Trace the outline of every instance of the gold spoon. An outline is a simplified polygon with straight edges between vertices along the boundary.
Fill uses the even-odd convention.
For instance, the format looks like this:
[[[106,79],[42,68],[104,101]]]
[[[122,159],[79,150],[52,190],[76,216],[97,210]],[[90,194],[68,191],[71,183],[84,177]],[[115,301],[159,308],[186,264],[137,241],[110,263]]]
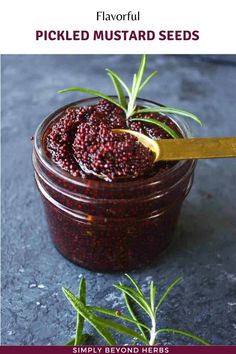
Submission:
[[[204,138],[168,139],[154,140],[143,134],[132,130],[124,129],[111,129],[115,133],[128,133],[136,137],[137,137],[138,141],[151,150],[154,154],[154,162],[158,161],[179,160],[202,159],[217,158],[236,157],[236,137]]]

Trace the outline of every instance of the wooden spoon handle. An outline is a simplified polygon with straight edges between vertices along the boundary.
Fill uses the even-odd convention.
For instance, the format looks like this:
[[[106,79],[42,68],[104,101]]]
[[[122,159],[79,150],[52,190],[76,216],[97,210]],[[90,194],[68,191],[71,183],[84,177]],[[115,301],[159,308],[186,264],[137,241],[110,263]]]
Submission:
[[[164,160],[162,161],[173,160],[181,160],[198,159],[219,158],[232,157],[236,157],[236,137],[225,137],[223,138],[201,138],[179,139],[164,139],[157,141],[158,145],[160,149],[158,160]]]

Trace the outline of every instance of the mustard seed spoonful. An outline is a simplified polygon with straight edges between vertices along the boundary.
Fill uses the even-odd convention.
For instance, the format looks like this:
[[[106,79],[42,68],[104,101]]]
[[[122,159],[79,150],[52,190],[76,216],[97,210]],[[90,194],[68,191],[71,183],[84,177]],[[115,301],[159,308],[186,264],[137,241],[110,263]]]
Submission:
[[[151,150],[154,154],[154,162],[159,161],[165,161],[184,160],[217,158],[236,157],[236,137],[197,138],[175,139],[168,139],[154,140],[143,134],[132,130],[124,129],[111,129],[115,133],[128,133],[136,137],[140,143]]]

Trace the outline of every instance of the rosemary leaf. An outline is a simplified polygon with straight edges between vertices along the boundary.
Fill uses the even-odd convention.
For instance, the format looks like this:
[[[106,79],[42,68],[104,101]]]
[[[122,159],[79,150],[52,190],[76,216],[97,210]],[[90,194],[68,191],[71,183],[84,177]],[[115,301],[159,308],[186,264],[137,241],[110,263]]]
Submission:
[[[141,85],[139,89],[139,93],[141,91],[152,78],[158,74],[158,71],[156,70],[148,76]]]
[[[126,273],[125,275],[131,282],[135,287],[136,288],[138,293],[144,298],[145,298],[143,293],[140,287],[137,283],[131,276]]]
[[[192,113],[186,111],[171,107],[149,107],[151,108],[146,108],[138,110],[132,113],[132,115],[142,113],[156,112],[163,113],[167,113],[174,114],[182,116],[185,116],[192,119],[202,126],[203,124],[199,118],[195,115]]]
[[[130,99],[129,98],[128,108],[126,113],[127,117],[129,117],[133,115],[135,111],[136,107],[135,104],[137,96],[140,90],[139,90],[141,85],[145,70],[147,61],[147,57],[146,55],[142,55],[142,56],[139,68],[135,78],[133,81],[132,93]]]
[[[58,93],[62,93],[74,91],[78,91],[88,93],[92,95],[94,95],[102,98],[105,99],[110,102],[119,107],[123,110],[124,110],[124,107],[122,106],[115,100],[113,98],[98,91],[88,89],[84,88],[72,87],[71,88],[63,89],[64,90],[59,90]]]
[[[141,335],[132,329],[123,325],[117,323],[107,319],[97,318],[96,322],[103,327],[105,327],[126,335],[139,340],[143,343],[147,345],[148,345],[149,342]]]
[[[128,297],[125,292],[122,291],[122,294],[124,298],[126,306],[130,314],[134,321],[138,321],[138,319],[134,312],[130,303],[130,301]],[[147,329],[149,331],[151,330],[147,327],[146,326],[144,327],[143,324],[138,324],[137,322],[137,326],[143,336],[148,340],[148,339],[142,327],[143,327]]]
[[[148,330],[150,329],[144,324],[139,322],[138,321],[122,315],[118,315],[116,311],[114,311],[106,309],[96,307],[92,306],[88,306],[87,308],[92,311],[101,313],[115,317],[125,321],[130,322],[145,328]]]
[[[155,308],[155,304],[156,292],[156,288],[153,281],[151,281],[150,286],[150,300],[151,308],[154,314]]]
[[[147,60],[147,55],[142,55],[142,56],[139,68],[137,75],[136,85],[135,86],[135,90],[133,94],[134,98],[136,99],[138,94],[140,90],[140,86],[141,86],[144,74],[146,68]]]
[[[134,93],[135,88],[137,79],[137,75],[136,72],[133,76],[133,78],[131,90],[131,95],[135,94]]]
[[[152,316],[152,312],[149,306],[147,301],[140,296],[139,293],[134,290],[133,289],[123,285],[114,285],[114,287],[118,289],[123,292],[124,292],[131,298],[150,316]]]
[[[128,87],[122,79],[113,71],[109,69],[106,69],[106,71],[112,75],[123,87],[127,93],[129,97],[130,99],[131,97],[131,93]]]
[[[160,299],[156,307],[155,312],[156,314],[158,310],[161,305],[165,299],[166,297],[169,293],[174,287],[176,285],[183,280],[180,277],[178,278],[169,286]]]
[[[77,313],[77,319],[76,332],[74,345],[80,345],[81,343],[83,333],[84,325],[84,319],[78,311]],[[86,282],[84,278],[83,277],[80,281],[78,296],[81,301],[85,306],[86,304]]]
[[[108,75],[112,81],[116,91],[117,95],[119,99],[119,102],[122,107],[124,107],[124,111],[126,109],[127,105],[125,96],[120,83],[114,75],[109,71],[108,70]]]
[[[137,118],[131,118],[130,121],[142,121],[148,123],[153,124],[158,126],[168,133],[171,137],[175,138],[179,138],[178,134],[172,129],[167,125],[166,124],[159,121],[155,119],[149,118],[141,118],[135,117]]]
[[[209,346],[210,344],[210,343],[188,332],[187,332],[180,330],[169,328],[164,328],[156,331],[156,335],[158,335],[160,333],[174,333],[181,334],[181,335],[189,337],[201,343],[202,344]]]

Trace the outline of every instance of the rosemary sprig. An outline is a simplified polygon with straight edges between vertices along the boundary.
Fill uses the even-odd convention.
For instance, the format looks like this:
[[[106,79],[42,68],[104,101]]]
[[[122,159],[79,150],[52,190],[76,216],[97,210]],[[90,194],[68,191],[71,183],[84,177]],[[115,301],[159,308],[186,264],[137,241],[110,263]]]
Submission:
[[[102,98],[112,103],[122,109],[125,113],[128,127],[130,122],[134,120],[143,121],[148,123],[157,125],[160,127],[174,138],[178,138],[179,137],[167,124],[159,122],[159,121],[145,117],[145,113],[156,112],[163,114],[167,113],[182,116],[192,119],[202,126],[201,120],[197,116],[192,113],[172,107],[146,107],[141,109],[137,109],[136,104],[137,98],[140,92],[154,76],[156,76],[158,72],[156,70],[149,75],[144,80],[144,74],[146,69],[147,61],[147,55],[142,55],[141,60],[139,67],[138,72],[133,75],[133,78],[131,88],[129,88],[122,78],[115,72],[109,69],[106,69],[107,73],[113,84],[117,95],[118,101],[112,97],[102,93],[102,92],[84,88],[78,87],[73,87],[65,89],[58,91],[58,93],[62,93],[66,92],[75,91],[85,92]],[[144,116],[138,117],[139,114],[144,114]]]
[[[158,335],[162,333],[173,333],[188,337],[205,345],[209,345],[208,342],[188,332],[172,328],[157,328],[157,317],[159,308],[169,293],[182,279],[178,278],[170,285],[156,303],[156,298],[157,290],[153,281],[150,282],[150,293],[149,298],[146,298],[140,287],[132,277],[127,274],[125,275],[131,283],[132,287],[120,283],[113,286],[120,290],[123,296],[129,313],[131,317],[124,315],[117,311],[86,305],[86,286],[84,278],[81,280],[79,294],[77,297],[67,289],[63,288],[63,291],[65,295],[77,312],[77,327],[75,339],[70,341],[65,345],[77,345],[82,344],[84,340],[86,340],[88,335],[83,333],[84,320],[90,323],[109,345],[116,345],[116,342],[110,331],[117,332],[132,338],[145,345],[156,345]],[[138,319],[133,310],[131,301],[136,303],[141,310],[149,317],[149,325],[138,320]],[[110,317],[114,317],[119,320],[130,323],[137,326],[138,332],[132,328],[123,324],[113,321],[109,318],[104,318],[97,315],[98,314],[103,314]]]

